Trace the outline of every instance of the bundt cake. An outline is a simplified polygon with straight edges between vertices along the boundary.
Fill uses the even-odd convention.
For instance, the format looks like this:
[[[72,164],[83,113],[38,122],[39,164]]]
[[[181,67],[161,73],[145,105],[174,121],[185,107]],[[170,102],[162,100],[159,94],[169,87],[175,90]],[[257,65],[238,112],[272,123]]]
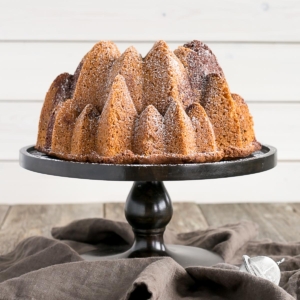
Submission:
[[[40,118],[36,149],[49,155],[63,159],[84,162],[124,164],[133,163],[145,163],[154,164],[211,162],[248,156],[262,147],[256,140],[253,127],[253,121],[246,103],[238,94],[231,94],[223,72],[211,50],[201,41],[194,41],[179,47],[173,53],[164,41],[157,41],[144,59],[133,46],[121,54],[114,43],[107,41],[100,41],[84,57],[73,75],[64,72],[55,79],[46,95]]]

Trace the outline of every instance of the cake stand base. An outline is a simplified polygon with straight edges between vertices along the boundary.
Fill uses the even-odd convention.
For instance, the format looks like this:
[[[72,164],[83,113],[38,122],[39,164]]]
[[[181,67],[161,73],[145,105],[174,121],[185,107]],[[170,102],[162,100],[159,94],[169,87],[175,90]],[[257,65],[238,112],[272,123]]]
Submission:
[[[85,260],[100,260],[130,258],[155,257],[171,257],[183,267],[196,266],[211,266],[224,261],[219,255],[206,250],[194,247],[178,245],[165,245],[163,238],[164,231],[172,216],[172,204],[168,193],[163,183],[159,181],[152,181],[150,182],[134,182],[133,186],[128,196],[125,207],[125,215],[127,220],[132,227],[135,236],[135,240],[131,248],[125,252],[121,253],[117,253],[119,249],[113,248],[104,250],[94,250],[82,255]]]
[[[177,263],[184,267],[197,266],[212,266],[219,263],[223,263],[224,261],[220,256],[214,253],[204,249],[189,246],[175,245],[166,245],[166,253],[164,256],[172,257]],[[111,260],[118,259],[131,258],[132,252],[130,248],[128,251],[121,253],[113,255],[106,255],[101,251],[97,250],[91,251],[85,254],[81,255],[84,259],[88,261]],[[151,253],[143,257],[151,257],[156,256]],[[111,249],[111,254],[115,250]]]

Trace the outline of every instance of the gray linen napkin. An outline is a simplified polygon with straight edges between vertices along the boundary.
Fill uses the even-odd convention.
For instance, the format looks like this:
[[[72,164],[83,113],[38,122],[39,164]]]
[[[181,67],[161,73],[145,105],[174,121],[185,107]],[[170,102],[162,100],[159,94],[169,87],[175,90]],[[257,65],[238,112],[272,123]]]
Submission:
[[[158,299],[162,300],[183,299],[219,300],[224,299],[242,300],[254,299],[271,300],[300,299],[300,243],[281,244],[268,241],[253,241],[259,231],[256,224],[247,221],[206,230],[180,234],[167,230],[165,234],[165,243],[173,243],[204,248],[218,253],[225,259],[225,263],[210,267],[190,267],[185,269],[170,258],[161,258],[157,257],[90,262],[84,261],[79,254],[97,248],[101,249],[117,243],[124,250],[130,247],[133,240],[133,234],[129,224],[102,219],[87,219],[73,222],[69,225],[51,230],[55,240],[40,237],[31,237],[19,243],[14,251],[0,257],[0,299],[49,299],[54,300],[93,299],[125,299],[129,300]],[[241,264],[241,257],[244,253],[250,256],[261,255],[266,255],[276,259],[286,258],[285,263],[281,265],[282,277],[279,287],[266,280],[255,277],[251,275],[239,272],[236,264]]]

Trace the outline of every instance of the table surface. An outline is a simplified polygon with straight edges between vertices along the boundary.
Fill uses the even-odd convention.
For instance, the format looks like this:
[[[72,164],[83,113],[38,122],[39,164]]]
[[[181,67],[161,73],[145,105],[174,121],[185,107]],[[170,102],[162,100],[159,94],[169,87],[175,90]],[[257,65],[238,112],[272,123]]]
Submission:
[[[241,220],[251,220],[257,223],[260,227],[258,239],[269,238],[277,242],[285,242],[300,241],[300,232],[299,228],[300,220],[300,203],[282,203],[270,204],[254,203],[232,204],[209,204],[183,203],[175,202],[173,205],[174,213],[171,221],[169,227],[179,232],[186,232],[201,229],[203,230],[210,226],[219,226],[225,224],[237,222]],[[114,203],[94,204],[64,204],[42,205],[17,205],[13,206],[5,205],[0,205],[0,255],[8,252],[12,250],[18,242],[25,238],[35,235],[42,235],[51,238],[50,231],[53,226],[60,226],[65,225],[74,220],[85,218],[102,217],[114,220],[125,220],[124,213],[124,203]]]

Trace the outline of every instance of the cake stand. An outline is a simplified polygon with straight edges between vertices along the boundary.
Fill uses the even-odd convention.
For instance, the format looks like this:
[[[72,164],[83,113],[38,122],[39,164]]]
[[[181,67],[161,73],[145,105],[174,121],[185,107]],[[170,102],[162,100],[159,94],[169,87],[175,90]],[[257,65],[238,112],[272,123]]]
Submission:
[[[128,222],[132,227],[135,237],[135,241],[130,249],[120,253],[120,247],[115,247],[104,251],[100,249],[81,255],[87,260],[130,258],[157,256],[168,256],[172,258],[184,267],[197,265],[210,266],[224,261],[219,255],[206,250],[194,247],[178,245],[165,245],[163,238],[164,231],[172,216],[172,205],[170,197],[162,181],[195,180],[221,178],[246,175],[266,171],[276,166],[277,160],[275,147],[263,145],[261,150],[255,152],[248,157],[234,160],[209,163],[183,164],[167,164],[153,165],[127,164],[119,165],[71,162],[50,157],[34,149],[34,145],[21,148],[19,160],[21,167],[31,171],[50,175],[75,178],[98,180],[129,181],[135,181],[125,203],[125,215]]]

